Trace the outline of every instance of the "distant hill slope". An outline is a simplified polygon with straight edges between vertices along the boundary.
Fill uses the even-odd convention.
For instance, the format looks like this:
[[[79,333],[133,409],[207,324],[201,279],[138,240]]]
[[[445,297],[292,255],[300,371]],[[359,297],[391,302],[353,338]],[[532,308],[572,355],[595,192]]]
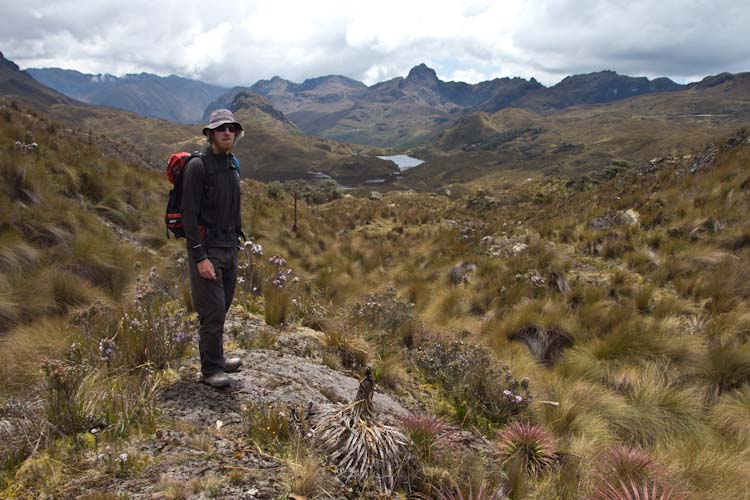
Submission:
[[[160,118],[179,123],[195,123],[200,121],[207,105],[227,90],[225,88],[175,76],[162,77],[145,73],[117,77],[110,75],[94,75],[81,73],[77,71],[54,68],[31,68],[24,71],[40,82],[64,94],[87,103],[99,106],[106,106],[133,112],[147,117]]]
[[[251,92],[241,91],[225,107],[232,110],[237,120],[244,124],[245,136],[237,143],[236,151],[242,162],[242,176],[265,181],[312,177],[314,172],[322,172],[344,183],[356,184],[372,178],[388,176],[398,171],[392,163],[377,158],[378,151],[371,148],[364,148],[320,138],[306,136],[264,97]]]
[[[0,95],[12,97],[35,107],[46,106],[53,104],[75,104],[75,100],[60,93],[38,82],[30,76],[20,71],[19,67],[13,62],[6,59],[0,51]]]
[[[571,107],[554,113],[541,114],[516,108],[504,109],[492,114],[480,112],[462,117],[427,144],[411,150],[411,154],[429,161],[404,173],[402,181],[409,187],[432,189],[451,184],[472,182],[482,184],[516,171],[518,176],[546,174],[580,175],[605,167],[615,160],[623,160],[633,163],[645,162],[666,152],[698,150],[705,143],[715,141],[750,122],[750,73],[707,78],[680,91],[665,93],[651,93],[613,103]]]
[[[98,147],[109,155],[148,169],[163,170],[167,156],[173,151],[191,151],[206,146],[206,139],[201,133],[202,125],[182,125],[111,108],[99,107],[75,101],[37,82],[10,61],[2,59],[0,63],[0,97],[7,97],[35,107],[41,115],[60,122],[66,127],[65,133]],[[268,181],[311,177],[316,172],[321,172],[346,183],[357,183],[375,177],[387,176],[397,171],[393,163],[375,158],[382,150],[358,147],[303,135],[269,100],[255,93],[242,91],[223,106],[232,109],[245,128],[245,138],[238,142],[236,149],[242,163],[242,176]]]

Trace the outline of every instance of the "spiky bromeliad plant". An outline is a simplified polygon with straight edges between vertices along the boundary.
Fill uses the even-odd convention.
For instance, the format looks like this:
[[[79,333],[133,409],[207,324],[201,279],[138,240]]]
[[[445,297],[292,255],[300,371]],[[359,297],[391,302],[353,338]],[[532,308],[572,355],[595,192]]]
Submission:
[[[437,490],[435,500],[504,500],[507,498],[501,489],[497,490],[492,490],[487,484],[483,482],[477,491],[473,491],[470,481],[467,488],[464,491],[455,481],[451,481],[451,485],[446,485]]]
[[[670,489],[666,489],[653,482],[645,481],[638,485],[632,481],[627,485],[621,481],[617,487],[608,482],[605,488],[600,489],[595,496],[595,500],[687,500],[687,497],[679,494]]]
[[[552,440],[542,426],[524,422],[512,422],[498,436],[498,447],[496,455],[504,465],[509,464],[517,465],[531,476],[537,476],[554,465],[557,461],[557,457]]]
[[[616,445],[602,451],[598,454],[594,468],[594,474],[599,482],[606,485],[610,483],[638,483],[653,480],[658,478],[658,469],[656,465],[646,452],[638,448],[622,445]]]
[[[390,493],[400,484],[408,480],[413,468],[413,461],[409,454],[409,439],[400,431],[394,427],[378,423],[375,419],[373,402],[374,380],[372,369],[368,367],[365,371],[365,376],[361,382],[354,402],[322,416],[315,426],[315,433],[317,444],[328,461],[337,467],[339,473],[345,482],[363,485],[373,481],[380,490]]]

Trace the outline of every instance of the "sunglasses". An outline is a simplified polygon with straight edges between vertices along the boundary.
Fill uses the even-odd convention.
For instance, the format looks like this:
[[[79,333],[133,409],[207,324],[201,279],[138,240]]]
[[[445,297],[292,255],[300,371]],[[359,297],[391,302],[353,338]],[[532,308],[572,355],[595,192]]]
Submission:
[[[220,126],[219,126],[214,129],[212,129],[216,132],[223,132],[228,131],[233,133],[237,133],[241,130],[237,125],[229,124],[224,124]]]

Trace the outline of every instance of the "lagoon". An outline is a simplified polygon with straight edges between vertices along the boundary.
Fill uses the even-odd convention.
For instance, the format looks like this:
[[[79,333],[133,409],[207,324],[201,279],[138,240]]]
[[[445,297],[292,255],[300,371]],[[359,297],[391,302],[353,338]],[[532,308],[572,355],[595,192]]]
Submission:
[[[378,156],[380,159],[393,161],[399,168],[402,171],[406,170],[424,163],[424,161],[407,155],[401,154],[397,155]]]

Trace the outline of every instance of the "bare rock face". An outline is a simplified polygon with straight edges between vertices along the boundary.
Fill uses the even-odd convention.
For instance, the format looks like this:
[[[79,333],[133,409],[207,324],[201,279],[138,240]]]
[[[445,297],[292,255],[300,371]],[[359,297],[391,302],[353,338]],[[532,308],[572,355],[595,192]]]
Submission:
[[[636,211],[632,209],[622,210],[607,213],[594,219],[591,224],[591,228],[598,230],[607,230],[616,227],[627,225],[634,225],[638,223],[640,219],[640,214]]]
[[[452,268],[449,274],[449,283],[453,286],[457,286],[463,284],[467,284],[470,280],[472,274],[476,272],[476,265],[469,262],[463,262],[458,264]]]
[[[559,360],[563,353],[564,349],[571,347],[573,343],[572,339],[564,332],[556,328],[539,328],[535,326],[529,326],[521,329],[512,336],[510,340],[516,340],[525,344],[531,353],[538,361],[546,366],[552,366]]]
[[[226,355],[230,357],[241,357],[244,366],[240,372],[231,374],[232,386],[225,391],[217,391],[194,381],[182,381],[167,390],[163,396],[173,415],[191,421],[196,424],[213,425],[218,420],[227,421],[239,421],[241,405],[245,403],[279,404],[295,408],[310,408],[313,413],[320,413],[333,409],[336,402],[350,400],[357,392],[360,380],[304,358],[272,350],[261,349],[248,351],[240,349]],[[390,396],[375,391],[373,400],[375,411],[386,421],[395,421],[399,416],[407,415],[407,410]]]

